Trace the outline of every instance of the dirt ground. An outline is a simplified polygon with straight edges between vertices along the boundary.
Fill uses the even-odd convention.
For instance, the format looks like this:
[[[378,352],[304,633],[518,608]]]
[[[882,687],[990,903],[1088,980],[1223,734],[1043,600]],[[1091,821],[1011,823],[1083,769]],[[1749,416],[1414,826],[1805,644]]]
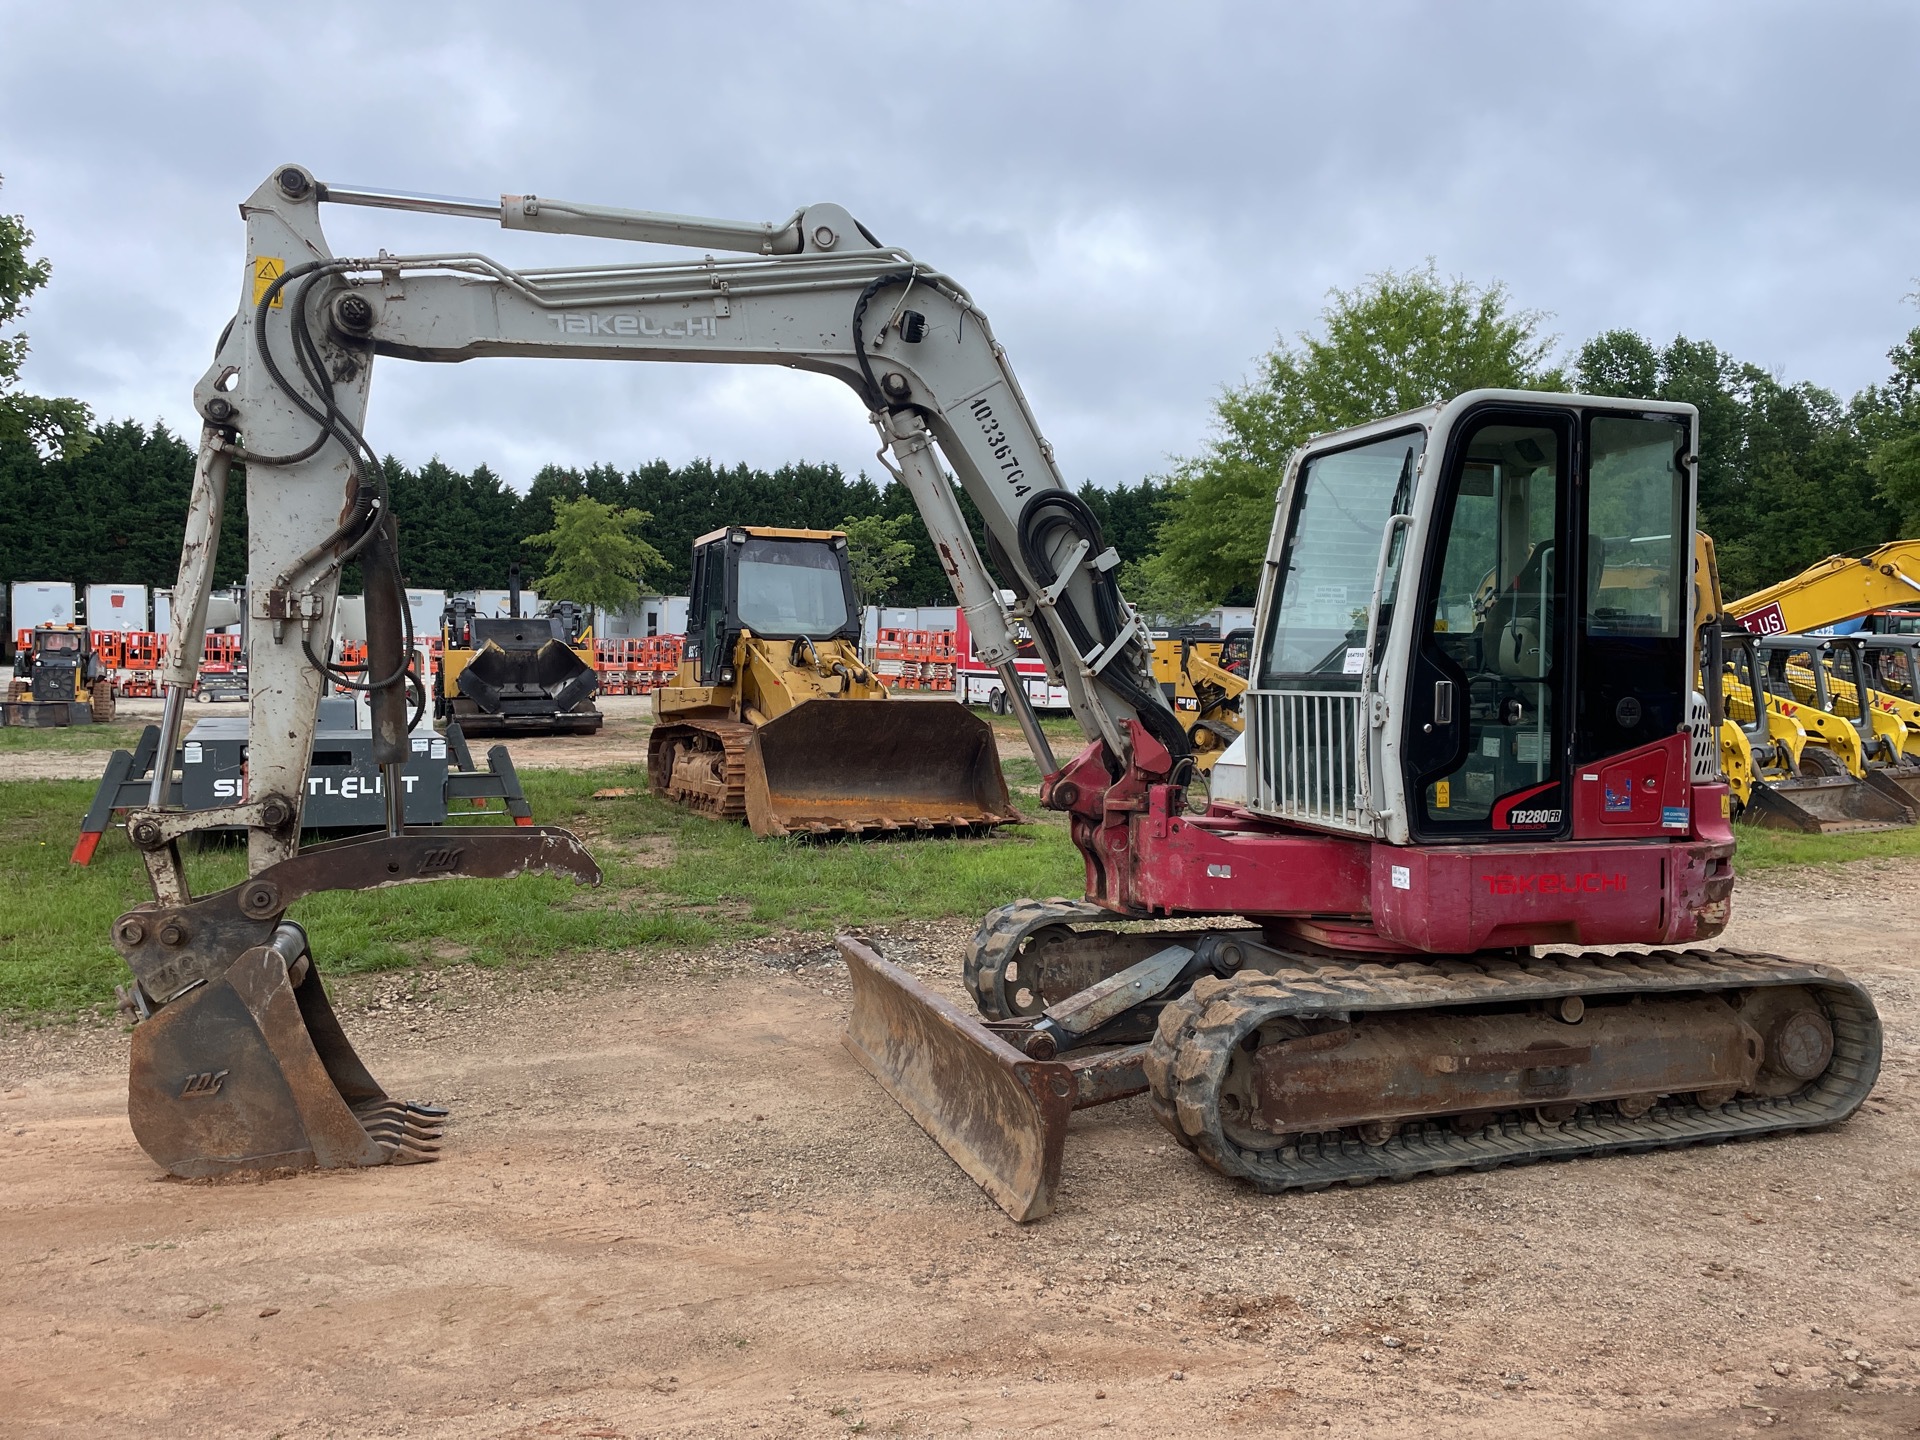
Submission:
[[[1920,1432],[1920,1007],[1920,862],[1869,863],[1742,884],[1731,944],[1817,954],[1846,964],[1871,985],[1888,1026],[1880,1089],[1851,1124],[1808,1137],[1264,1199],[1212,1175],[1170,1144],[1138,1099],[1076,1117],[1058,1212],[1026,1228],[1011,1224],[877,1088],[838,1043],[848,995],[833,952],[815,940],[606,962],[562,979],[458,969],[341,984],[345,1025],[394,1093],[452,1104],[444,1158],[432,1165],[217,1185],[166,1180],[137,1148],[124,1118],[124,1035],[113,1026],[0,1030],[0,1434],[555,1436],[1246,1434],[1519,1437],[1909,1436]],[[921,927],[877,935],[882,950],[947,982],[959,931]]]

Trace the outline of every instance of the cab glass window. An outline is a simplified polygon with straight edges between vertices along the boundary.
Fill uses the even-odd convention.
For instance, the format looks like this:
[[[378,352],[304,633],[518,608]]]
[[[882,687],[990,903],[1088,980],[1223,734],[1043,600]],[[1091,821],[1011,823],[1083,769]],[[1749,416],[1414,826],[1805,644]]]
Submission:
[[[1425,432],[1412,431],[1352,448],[1312,457],[1301,467],[1262,664],[1262,686],[1357,689],[1361,683],[1368,618],[1383,537],[1391,517],[1409,510]],[[1405,530],[1396,534],[1382,585],[1381,637],[1385,637]]]

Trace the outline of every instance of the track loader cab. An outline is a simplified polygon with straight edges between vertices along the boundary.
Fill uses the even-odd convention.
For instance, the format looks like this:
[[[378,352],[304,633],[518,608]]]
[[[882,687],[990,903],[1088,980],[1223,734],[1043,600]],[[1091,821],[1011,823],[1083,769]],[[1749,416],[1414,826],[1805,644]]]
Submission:
[[[968,831],[1015,819],[989,726],[955,702],[895,700],[859,657],[860,620],[844,533],[737,526],[703,535],[694,544],[688,638],[676,684],[653,691],[656,724],[649,741],[649,769],[656,794],[720,818],[745,818],[760,835]]]

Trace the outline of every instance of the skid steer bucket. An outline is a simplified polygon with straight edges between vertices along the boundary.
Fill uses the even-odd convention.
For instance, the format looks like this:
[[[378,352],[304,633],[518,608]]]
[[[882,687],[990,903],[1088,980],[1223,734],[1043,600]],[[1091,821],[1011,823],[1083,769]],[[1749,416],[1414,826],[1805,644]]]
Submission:
[[[410,1163],[434,1158],[445,1112],[437,1107],[392,1101],[373,1079],[340,1029],[298,926],[282,923],[266,944],[247,949],[217,981],[196,986],[133,1029],[128,1114],[139,1144],[154,1160],[175,1175],[197,1178],[236,1172]]]
[[[990,727],[962,706],[950,701],[821,699],[807,702],[756,728],[746,751],[746,814],[755,834],[854,834],[984,828],[1016,821]]]
[[[1742,819],[1759,827],[1814,833],[1830,833],[1891,828],[1914,824],[1915,802],[1846,775],[1824,778],[1769,782],[1755,781]]]
[[[1920,814],[1920,765],[1901,764],[1884,768],[1868,768],[1865,779],[1868,784],[1898,804]]]
[[[1077,1080],[1068,1063],[1030,1059],[951,1003],[926,988],[856,939],[837,937],[852,982],[853,1008],[843,1043],[911,1117],[1017,1222],[1037,1218],[1050,1212],[1058,1183],[1069,1117],[1075,1107]]]

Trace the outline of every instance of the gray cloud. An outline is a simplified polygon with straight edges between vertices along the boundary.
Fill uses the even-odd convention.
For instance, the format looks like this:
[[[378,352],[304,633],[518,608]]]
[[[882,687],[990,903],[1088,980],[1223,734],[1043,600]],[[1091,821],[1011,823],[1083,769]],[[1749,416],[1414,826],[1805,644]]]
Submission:
[[[57,275],[29,316],[34,387],[84,397],[102,414],[193,425],[187,397],[239,292],[242,234],[234,206],[279,161],[299,160],[327,180],[486,196],[517,190],[643,208],[776,220],[807,200],[840,200],[875,232],[956,276],[989,311],[1070,477],[1130,481],[1203,440],[1212,397],[1275,339],[1312,324],[1328,289],[1433,257],[1445,272],[1508,282],[1518,303],[1546,310],[1568,344],[1613,325],[1712,339],[1740,356],[1847,393],[1884,375],[1884,351],[1913,324],[1920,193],[1913,184],[1920,13],[1905,5],[1145,4],[468,5],[457,11],[335,4],[313,12],[240,6],[44,5],[0,2],[0,206],[25,213]],[[823,459],[873,470],[862,407],[833,381],[780,371],[483,361],[446,369],[385,361],[376,377],[369,436],[407,461],[489,462],[518,485],[542,462]],[[477,248],[519,265],[591,263],[635,254],[611,242],[507,234],[476,223],[334,209],[326,217],[337,252]]]

